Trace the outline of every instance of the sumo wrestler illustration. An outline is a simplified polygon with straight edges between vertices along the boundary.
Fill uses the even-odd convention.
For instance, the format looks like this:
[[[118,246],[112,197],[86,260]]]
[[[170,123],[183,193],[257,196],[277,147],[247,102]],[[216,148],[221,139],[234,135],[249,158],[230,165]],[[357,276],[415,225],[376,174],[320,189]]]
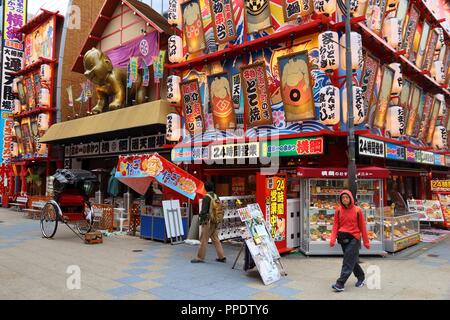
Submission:
[[[210,98],[212,109],[214,124],[214,128],[221,130],[234,129],[236,126],[236,120],[229,82],[227,77],[218,75],[220,76],[214,76],[210,86]]]
[[[314,118],[314,103],[311,86],[308,66],[305,60],[296,54],[295,56],[280,58],[280,60],[288,59],[288,60],[281,69],[282,70],[281,85],[281,91],[285,107],[286,121],[300,121]],[[307,60],[307,56],[305,53],[305,57]]]
[[[202,21],[200,6],[197,2],[190,2],[183,6],[183,19],[184,29],[188,46],[188,52],[193,53],[197,52],[206,48],[204,31]]]
[[[96,90],[98,98],[98,103],[92,110],[93,115],[103,112],[106,105],[110,100],[109,110],[115,110],[124,107],[126,100],[127,71],[123,69],[114,68],[111,61],[106,54],[95,48],[93,48],[84,55],[84,61],[85,75],[90,81],[96,85]],[[147,88],[142,86],[142,75],[139,73],[137,81],[128,92],[129,98],[135,97],[137,105],[145,102],[147,91],[146,93]]]

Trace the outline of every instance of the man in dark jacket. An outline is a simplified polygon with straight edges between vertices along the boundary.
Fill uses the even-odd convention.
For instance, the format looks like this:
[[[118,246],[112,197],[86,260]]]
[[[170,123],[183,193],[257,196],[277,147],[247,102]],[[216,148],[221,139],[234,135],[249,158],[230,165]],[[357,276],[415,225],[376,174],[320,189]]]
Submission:
[[[205,189],[207,193],[202,200],[202,204],[199,216],[199,223],[202,227],[201,235],[200,240],[200,246],[197,255],[196,259],[191,260],[192,263],[200,263],[204,262],[208,241],[211,238],[216,250],[218,258],[215,260],[221,262],[226,262],[226,258],[219,238],[217,229],[218,225],[211,223],[210,218],[212,207],[212,203],[213,199],[218,199],[218,196],[214,192],[214,185],[210,182],[205,182]]]

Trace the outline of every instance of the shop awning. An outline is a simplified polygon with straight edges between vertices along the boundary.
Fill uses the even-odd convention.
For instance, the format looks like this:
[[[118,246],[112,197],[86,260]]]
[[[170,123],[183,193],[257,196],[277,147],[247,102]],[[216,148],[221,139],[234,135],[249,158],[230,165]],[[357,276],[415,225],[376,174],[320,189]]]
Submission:
[[[144,195],[154,179],[159,183],[172,189],[184,196],[192,200],[198,195],[202,196],[206,194],[203,182],[188,173],[156,153],[152,154],[136,155],[124,156],[120,156],[115,177],[120,181],[142,195]]]
[[[139,105],[124,108],[91,116],[59,123],[52,125],[40,140],[43,143],[54,143],[75,138],[99,134],[103,134],[118,131],[158,124],[166,125],[166,116],[174,110],[166,100],[159,100]]]
[[[304,178],[317,178],[340,179],[346,179],[348,176],[348,168],[317,168],[301,167],[297,167],[297,176]],[[365,167],[357,167],[357,175],[358,179],[387,178],[389,175],[389,170],[380,167],[370,166]]]

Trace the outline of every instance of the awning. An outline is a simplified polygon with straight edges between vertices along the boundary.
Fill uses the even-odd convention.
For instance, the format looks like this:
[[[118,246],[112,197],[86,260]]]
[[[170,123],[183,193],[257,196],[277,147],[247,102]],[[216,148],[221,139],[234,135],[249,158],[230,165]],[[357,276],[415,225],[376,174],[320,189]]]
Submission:
[[[348,168],[319,168],[301,167],[297,167],[297,176],[304,178],[311,178],[346,179],[348,176]],[[364,167],[357,167],[357,179],[366,179],[387,178],[389,175],[389,170],[380,167],[370,166]]]
[[[41,143],[53,143],[70,139],[99,134],[103,134],[116,131],[124,130],[158,124],[166,125],[166,115],[173,111],[173,107],[170,106],[170,103],[164,100],[159,100],[131,107],[128,107],[87,117],[63,122],[52,125],[40,140]]]
[[[155,153],[151,154],[124,156],[120,156],[115,177],[120,181],[142,195],[144,195],[149,187],[152,181],[156,180],[161,184],[166,186],[174,190],[187,198],[194,200],[197,195],[204,196],[206,193],[203,182],[188,173],[169,161]]]

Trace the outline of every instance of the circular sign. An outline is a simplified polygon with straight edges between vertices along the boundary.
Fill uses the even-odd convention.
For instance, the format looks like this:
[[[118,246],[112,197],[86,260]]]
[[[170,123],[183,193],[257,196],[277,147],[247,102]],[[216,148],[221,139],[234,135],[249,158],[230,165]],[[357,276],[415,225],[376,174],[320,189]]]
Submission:
[[[140,43],[139,47],[140,51],[140,52],[143,56],[147,56],[149,52],[149,45],[147,40],[143,39]]]

